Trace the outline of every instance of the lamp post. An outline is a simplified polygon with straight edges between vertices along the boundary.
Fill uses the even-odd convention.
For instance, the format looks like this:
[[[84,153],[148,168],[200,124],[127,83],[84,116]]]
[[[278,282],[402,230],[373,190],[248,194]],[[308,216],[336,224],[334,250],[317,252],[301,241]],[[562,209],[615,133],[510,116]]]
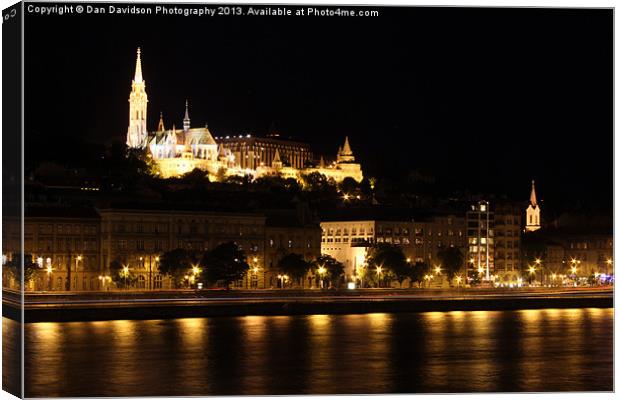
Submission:
[[[576,286],[577,284],[577,272],[578,270],[577,265],[581,262],[573,257],[571,260],[571,273],[573,281],[573,286]]]
[[[529,268],[529,282],[531,287],[532,281],[532,277],[534,276],[536,269],[534,266],[530,265]]]
[[[376,272],[378,277],[378,286],[381,287],[381,277],[383,268],[381,266],[377,266],[376,268]]]
[[[129,268],[126,264],[124,267],[123,265],[123,272],[125,283],[125,288],[127,291],[128,287],[127,284],[127,280],[129,272]]]
[[[151,290],[155,289],[153,288],[152,271],[152,266],[150,266],[149,276],[149,280],[150,290]],[[159,266],[160,257],[158,256],[155,257],[156,265],[157,270]]]
[[[82,261],[82,255],[78,255],[77,257],[76,255],[76,274],[75,283],[76,281],[75,288],[73,288],[77,290],[77,281],[79,277],[78,275],[79,271],[78,263],[81,261]]]
[[[51,291],[52,289],[52,267],[51,263],[48,263],[46,270],[47,271],[48,281],[48,290]]]
[[[318,273],[320,277],[320,286],[322,290],[324,287],[324,283],[323,279],[325,272],[326,274],[326,269],[324,266],[320,266],[318,269]]]
[[[281,281],[281,289],[284,289],[284,283],[288,281],[288,275],[284,275],[280,274],[277,276],[280,281]]]
[[[540,258],[535,259],[535,261],[536,264],[540,270],[541,280],[540,279],[541,286],[542,288],[543,284],[543,269],[541,265],[542,261]]]

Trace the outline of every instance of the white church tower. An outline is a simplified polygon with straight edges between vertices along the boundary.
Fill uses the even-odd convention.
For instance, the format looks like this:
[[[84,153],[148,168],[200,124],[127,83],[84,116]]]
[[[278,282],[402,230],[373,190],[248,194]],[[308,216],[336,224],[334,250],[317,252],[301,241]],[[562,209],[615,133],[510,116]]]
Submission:
[[[129,98],[129,124],[127,134],[127,146],[131,148],[143,148],[146,146],[148,135],[146,123],[147,113],[147,105],[148,101],[145,89],[145,82],[142,77],[141,56],[140,48],[137,48],[137,55],[135,75],[132,81],[132,89]]]
[[[537,230],[541,228],[540,221],[540,207],[537,203],[536,195],[535,190],[535,183],[532,179],[532,186],[530,198],[530,203],[526,210],[526,221],[525,232],[532,232]]]

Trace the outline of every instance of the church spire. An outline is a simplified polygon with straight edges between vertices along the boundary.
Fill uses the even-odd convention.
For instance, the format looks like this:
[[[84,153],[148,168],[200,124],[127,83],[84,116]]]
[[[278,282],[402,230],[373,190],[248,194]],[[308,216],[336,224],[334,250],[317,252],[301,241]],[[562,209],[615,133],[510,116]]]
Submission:
[[[536,181],[532,180],[532,185],[530,199],[530,204],[534,207],[538,206],[537,205],[537,202],[535,190],[535,182]]]
[[[350,146],[348,136],[346,136],[344,145],[342,149],[342,155],[348,156],[353,154],[351,149]]]
[[[148,133],[146,125],[147,115],[147,109],[148,97],[145,88],[145,82],[142,75],[141,56],[140,48],[138,48],[137,53],[135,74],[131,84],[131,91],[129,97],[129,124],[127,134],[127,145],[131,148],[144,148],[148,140]]]
[[[141,51],[139,46],[137,49],[137,53],[136,66],[134,80],[135,83],[142,83],[143,79],[142,75],[141,56]]]
[[[283,165],[283,164],[281,161],[281,160],[278,149],[276,148],[274,156],[272,163],[272,168],[277,169],[281,169]]]
[[[188,107],[188,101],[186,98],[185,111],[185,115],[183,121],[183,129],[186,133],[190,128],[190,121]]]

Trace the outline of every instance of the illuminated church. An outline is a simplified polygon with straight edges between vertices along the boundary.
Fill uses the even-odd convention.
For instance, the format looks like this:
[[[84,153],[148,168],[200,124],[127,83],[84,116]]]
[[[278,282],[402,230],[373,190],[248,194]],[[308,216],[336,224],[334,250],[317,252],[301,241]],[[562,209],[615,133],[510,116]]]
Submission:
[[[223,176],[242,176],[249,175],[255,178],[274,175],[301,180],[302,176],[314,172],[318,172],[338,182],[349,176],[359,182],[363,179],[361,165],[356,161],[347,136],[343,146],[339,148],[336,159],[330,163],[326,163],[321,156],[319,164],[315,163],[312,151],[307,144],[283,139],[276,134],[265,137],[254,137],[250,135],[214,137],[208,127],[192,128],[189,113],[189,105],[186,101],[182,127],[178,129],[174,124],[166,129],[162,113],[155,132],[149,132],[146,125],[148,100],[145,81],[142,76],[141,53],[138,47],[135,73],[129,98],[129,124],[127,132],[127,146],[131,148],[147,149],[158,167],[160,176],[166,178],[180,176],[197,168],[208,172],[211,178],[217,179]]]

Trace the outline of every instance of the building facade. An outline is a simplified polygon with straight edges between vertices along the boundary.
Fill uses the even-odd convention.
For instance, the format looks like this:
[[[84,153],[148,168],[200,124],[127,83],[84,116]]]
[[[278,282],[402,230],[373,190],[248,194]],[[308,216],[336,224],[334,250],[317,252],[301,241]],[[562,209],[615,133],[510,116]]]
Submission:
[[[38,267],[31,281],[26,284],[26,290],[98,290],[102,284],[99,278],[101,265],[100,250],[100,217],[92,208],[62,207],[26,207],[24,223],[24,253],[32,256],[33,261],[37,263]],[[6,241],[3,245],[3,255],[9,259],[20,250],[19,238],[6,235]],[[18,223],[18,221],[7,221],[3,229],[8,231],[19,232],[9,226],[13,223]],[[17,282],[5,282],[11,287],[15,286]]]
[[[274,213],[236,213],[151,209],[50,207],[28,207],[25,220],[24,249],[38,264],[33,278],[26,286],[26,290],[47,291],[77,291],[112,290],[116,287],[110,274],[110,262],[117,261],[127,267],[130,275],[135,278],[134,288],[141,290],[161,290],[174,288],[171,279],[159,272],[160,255],[168,251],[181,248],[199,253],[210,250],[223,243],[234,242],[246,255],[250,268],[245,278],[233,284],[234,288],[247,289],[277,288],[278,262],[283,256],[290,253],[301,254],[310,262],[320,255],[320,227],[315,221],[297,218],[295,211],[286,210],[282,212],[285,217],[274,217]],[[20,250],[20,238],[11,236],[11,220],[4,224],[3,262],[10,260]],[[12,282],[6,275],[5,286],[16,286],[18,282]]]
[[[333,257],[345,265],[345,278],[349,281],[355,281],[360,269],[366,267],[366,259],[369,249],[377,243],[386,243],[400,246],[409,263],[424,262],[428,266],[429,272],[441,264],[437,253],[444,247],[455,247],[466,253],[466,231],[465,218],[452,214],[442,214],[407,220],[365,220],[321,221],[322,234],[321,241],[321,252]],[[440,286],[448,284],[447,280],[436,277],[431,285]]]

